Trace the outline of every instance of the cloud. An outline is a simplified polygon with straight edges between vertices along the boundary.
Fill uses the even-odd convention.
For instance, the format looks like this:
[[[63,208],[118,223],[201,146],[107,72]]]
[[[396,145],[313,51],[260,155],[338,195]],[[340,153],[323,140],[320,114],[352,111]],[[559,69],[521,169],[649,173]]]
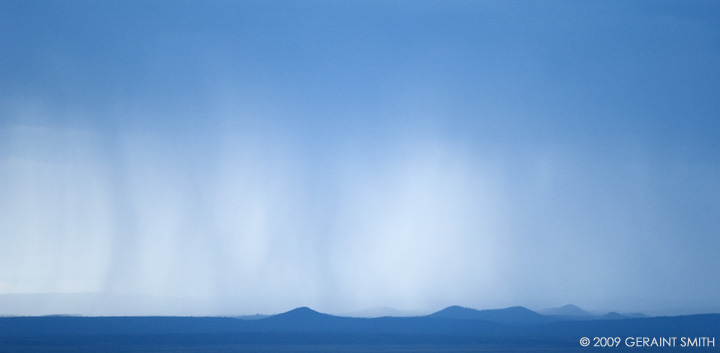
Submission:
[[[304,305],[342,313],[381,305],[428,311],[451,303],[482,308],[510,305],[557,306],[572,302],[588,309],[648,303],[713,304],[717,286],[702,280],[717,277],[718,188],[716,79],[712,22],[695,10],[671,16],[646,4],[617,11],[619,4],[520,7],[477,3],[470,6],[307,7],[301,16],[256,4],[180,7],[171,12],[149,12],[140,7],[47,8],[41,13],[11,7],[9,29],[24,36],[3,41],[10,49],[0,96],[0,292],[94,292],[123,299],[138,296],[175,297],[173,303],[199,302],[211,312],[274,312]],[[142,26],[128,26],[127,14],[138,14]],[[99,27],[92,21],[100,14],[113,26]]]

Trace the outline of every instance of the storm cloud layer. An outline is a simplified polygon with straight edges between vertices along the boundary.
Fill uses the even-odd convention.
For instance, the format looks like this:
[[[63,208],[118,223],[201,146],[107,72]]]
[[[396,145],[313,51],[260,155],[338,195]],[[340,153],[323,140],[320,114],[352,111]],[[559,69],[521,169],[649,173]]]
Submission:
[[[541,308],[573,303],[592,310],[644,311],[652,313],[718,311],[720,284],[720,121],[720,6],[711,2],[400,2],[85,2],[0,1],[0,228],[0,295],[34,297],[42,304],[55,294],[84,294],[93,300],[59,301],[46,310],[2,308],[2,314],[78,313],[83,314],[242,314],[278,312],[302,305],[340,314],[379,306],[427,312],[449,305],[487,308],[520,305]]]

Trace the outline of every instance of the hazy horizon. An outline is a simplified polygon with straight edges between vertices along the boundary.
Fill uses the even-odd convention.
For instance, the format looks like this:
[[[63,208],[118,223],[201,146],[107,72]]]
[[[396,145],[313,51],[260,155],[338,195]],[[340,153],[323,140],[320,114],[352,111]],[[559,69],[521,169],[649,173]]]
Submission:
[[[483,309],[522,305],[535,310],[574,304],[587,310],[652,313],[718,311],[720,300],[720,3],[709,1],[556,1],[552,2],[438,1],[339,2],[231,1],[0,1],[0,242],[0,295],[98,293],[98,300],[76,304],[38,300],[38,304],[90,313],[134,311],[169,315],[187,310],[230,315],[280,312],[304,305],[328,313],[345,313],[383,306],[399,310],[426,312],[452,305]],[[119,298],[180,298],[147,304]]]
[[[218,308],[216,298],[201,298],[155,297],[135,295],[109,295],[101,293],[64,293],[42,294],[18,293],[14,294],[0,294],[0,305],[5,308],[0,316],[51,316],[55,315],[86,316],[233,316],[276,315],[304,307],[326,314],[347,317],[365,317],[370,318],[387,316],[408,317],[429,315],[454,305],[421,310],[415,309],[399,309],[385,306],[371,307],[350,311],[325,311],[307,306],[282,308],[276,311],[258,312],[246,312],[247,305],[228,305]],[[669,306],[661,310],[644,307],[648,310],[638,310],[644,306],[613,308],[590,308],[580,307],[572,303],[568,303],[552,307],[527,307],[523,305],[514,305],[498,307],[480,307],[458,306],[478,310],[496,310],[520,306],[544,315],[568,315],[553,312],[566,306],[573,306],[598,317],[614,312],[626,315],[642,314],[652,317],[720,313],[720,308],[678,307]]]

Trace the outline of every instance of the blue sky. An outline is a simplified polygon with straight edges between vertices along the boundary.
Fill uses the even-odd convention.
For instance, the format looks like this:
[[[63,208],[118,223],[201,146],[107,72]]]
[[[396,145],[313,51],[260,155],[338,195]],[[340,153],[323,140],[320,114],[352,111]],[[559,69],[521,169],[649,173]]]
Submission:
[[[590,309],[665,313],[719,311],[720,240],[720,6],[711,1],[399,2],[0,1],[0,260],[0,295],[94,293],[96,304],[47,303],[46,309],[18,313],[77,312],[87,314],[233,314],[280,311],[303,305],[337,314],[384,305],[411,311],[430,311],[454,304],[482,308],[524,305],[537,309],[573,303]],[[148,297],[168,304],[158,312],[127,304]]]

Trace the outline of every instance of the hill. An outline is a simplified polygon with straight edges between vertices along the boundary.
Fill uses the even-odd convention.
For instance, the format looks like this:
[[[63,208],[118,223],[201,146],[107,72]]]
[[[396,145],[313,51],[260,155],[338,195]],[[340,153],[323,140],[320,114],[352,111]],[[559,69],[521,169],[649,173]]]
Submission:
[[[594,315],[586,311],[575,305],[571,304],[569,304],[556,308],[546,309],[540,312],[543,314],[553,316],[567,317],[578,318],[590,318],[594,316]]]
[[[435,318],[457,319],[470,320],[479,320],[510,325],[532,325],[551,322],[555,320],[537,313],[522,306],[518,306],[501,309],[479,310],[457,306],[451,306],[428,316]]]

